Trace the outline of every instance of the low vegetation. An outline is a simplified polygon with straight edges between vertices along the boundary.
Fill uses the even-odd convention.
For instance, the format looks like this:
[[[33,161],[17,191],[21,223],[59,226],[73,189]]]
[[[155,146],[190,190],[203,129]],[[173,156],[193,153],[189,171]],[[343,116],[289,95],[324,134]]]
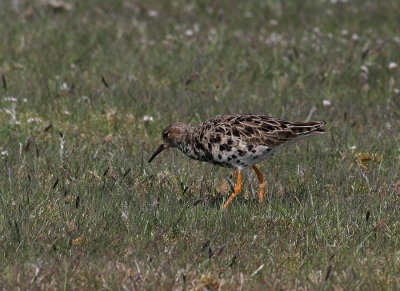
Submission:
[[[14,1],[0,3],[0,29],[2,33],[0,53],[0,285],[5,289],[197,289],[202,290],[263,289],[400,289],[400,200],[399,154],[400,74],[399,1],[389,1],[199,1]],[[258,113],[291,120],[326,120],[327,134],[305,140],[286,149],[260,166],[268,181],[264,205],[258,206],[256,176],[245,173],[242,191],[224,212],[222,206],[230,192],[228,170],[188,159],[175,150],[163,153],[150,165],[146,161],[160,141],[162,129],[175,120],[195,125],[216,115],[228,113]]]

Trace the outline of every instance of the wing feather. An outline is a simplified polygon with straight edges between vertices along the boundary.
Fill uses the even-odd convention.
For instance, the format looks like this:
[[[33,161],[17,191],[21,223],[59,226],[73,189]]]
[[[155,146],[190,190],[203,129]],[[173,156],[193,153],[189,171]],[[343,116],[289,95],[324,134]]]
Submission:
[[[311,135],[324,133],[326,131],[321,128],[325,123],[324,121],[296,122],[282,121],[284,120],[261,115],[221,115],[209,120],[200,125],[204,135],[206,133],[211,136],[220,135],[225,139],[224,137],[229,136],[234,140],[239,140],[249,145],[263,145],[272,148],[277,147],[286,143]]]

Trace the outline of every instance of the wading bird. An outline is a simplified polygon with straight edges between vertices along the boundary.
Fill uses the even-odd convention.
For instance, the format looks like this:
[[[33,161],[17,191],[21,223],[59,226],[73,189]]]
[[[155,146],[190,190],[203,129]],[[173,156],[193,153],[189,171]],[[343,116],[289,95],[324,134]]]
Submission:
[[[263,189],[265,185],[262,174],[255,164],[264,161],[271,155],[275,153],[291,143],[306,137],[318,134],[322,134],[326,131],[321,128],[325,123],[324,121],[296,122],[292,122],[261,115],[239,114],[234,115],[224,115],[218,116],[203,123],[197,127],[192,127],[184,123],[179,122],[169,125],[163,132],[162,136],[163,142],[156,150],[150,158],[148,164],[163,150],[169,148],[177,148],[190,158],[196,160],[208,162],[217,165],[236,169],[233,173],[237,175],[237,181],[234,191],[224,205],[224,210],[232,200],[241,191],[241,176],[243,170],[252,167],[258,177],[259,185],[258,193],[260,204],[263,200]]]

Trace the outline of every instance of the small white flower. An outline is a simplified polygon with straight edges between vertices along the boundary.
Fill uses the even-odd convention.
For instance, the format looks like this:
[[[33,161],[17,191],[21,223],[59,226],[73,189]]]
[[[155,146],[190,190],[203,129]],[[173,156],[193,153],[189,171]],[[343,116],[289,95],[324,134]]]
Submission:
[[[152,121],[155,119],[151,116],[146,115],[141,119],[144,121]]]
[[[397,63],[393,62],[390,62],[388,66],[389,70],[394,69],[398,67]]]
[[[361,71],[368,74],[369,72],[369,70],[367,66],[363,65],[362,67],[361,65]]]
[[[41,119],[36,117],[34,118],[28,118],[27,121],[29,123],[37,122],[41,122]]]
[[[395,88],[393,89],[394,93],[399,94],[400,92],[400,90],[397,88]]]
[[[27,103],[28,99],[27,101],[27,98],[23,98],[23,102],[26,103]]]
[[[19,101],[18,100],[17,98],[11,97],[6,97],[5,96],[4,101],[15,102]]]
[[[341,31],[343,32],[341,32],[343,36],[344,36],[348,35],[348,31],[345,29],[343,30]]]
[[[192,36],[194,33],[192,29],[189,29],[185,31],[185,34],[188,36]]]
[[[352,40],[359,40],[359,36],[355,33],[353,33],[352,38]]]
[[[63,83],[62,84],[60,87],[61,90],[66,91],[68,90],[68,84],[65,82]]]
[[[63,113],[66,115],[71,115],[71,114],[68,110],[64,110]]]
[[[349,149],[353,150],[357,148],[354,144],[353,146],[350,146]]]
[[[153,17],[157,17],[158,15],[158,11],[154,10],[149,10],[148,12],[148,16]]]
[[[1,154],[3,156],[8,156],[8,151],[6,150],[7,151],[2,151]]]
[[[327,100],[323,100],[322,104],[323,102],[323,106],[327,106],[325,107],[331,106],[331,101]]]

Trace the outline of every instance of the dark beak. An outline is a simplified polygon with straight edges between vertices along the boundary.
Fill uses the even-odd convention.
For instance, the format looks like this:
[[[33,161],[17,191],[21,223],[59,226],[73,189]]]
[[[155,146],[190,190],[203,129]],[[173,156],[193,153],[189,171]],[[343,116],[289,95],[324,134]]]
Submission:
[[[156,150],[153,154],[148,161],[149,164],[160,152],[162,152],[165,148],[166,150],[167,146],[163,144],[161,144]]]

